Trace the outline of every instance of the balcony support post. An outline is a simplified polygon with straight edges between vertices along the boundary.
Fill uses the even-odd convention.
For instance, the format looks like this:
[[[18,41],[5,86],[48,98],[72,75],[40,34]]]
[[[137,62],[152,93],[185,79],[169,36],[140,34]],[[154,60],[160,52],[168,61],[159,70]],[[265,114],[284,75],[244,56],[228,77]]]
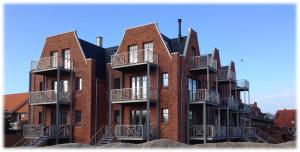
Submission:
[[[46,123],[45,120],[46,110],[44,105],[42,108],[42,123],[45,127]],[[43,77],[43,90],[40,91],[46,91],[47,89],[47,85],[46,87],[47,81],[45,74]]]
[[[112,109],[111,111],[112,108],[112,102],[111,104],[112,100],[112,93],[111,89],[112,89],[111,85],[112,73],[111,74],[112,70],[112,67],[111,67],[113,63],[114,62],[111,62],[111,66],[108,68],[109,78],[109,83],[108,81],[109,85],[109,110],[108,119],[109,121],[108,122],[111,127],[112,123],[111,121]]]
[[[189,116],[190,112],[190,108],[188,107],[190,107],[190,103],[189,92],[185,92],[188,94],[184,96],[186,96],[186,102],[187,106],[186,104],[187,109],[186,112],[187,110],[186,115],[186,121],[187,119],[186,124],[186,130],[187,140],[187,144],[189,144],[190,140],[190,117]]]
[[[61,87],[60,83],[61,85],[60,76],[60,68],[57,68],[57,85],[56,100],[56,136],[55,140],[56,144],[59,144],[59,140],[60,124],[60,94],[61,90],[60,85]]]
[[[220,112],[220,108],[216,109],[218,110],[218,126],[219,126],[222,124],[220,123],[221,121],[220,115],[221,117]]]
[[[159,99],[159,77],[160,73],[159,75],[160,71],[159,66],[157,66],[156,69],[156,100],[157,98],[156,103],[156,120],[157,134],[157,138],[161,137],[159,135],[159,104],[160,106],[159,102],[160,104]]]
[[[28,106],[29,110],[28,108],[29,112],[29,125],[31,125],[33,123],[31,119],[32,119],[32,115],[31,117],[32,113],[32,107],[30,103],[31,103],[31,93],[32,89],[31,85],[32,81],[32,74],[33,73],[29,72],[29,108]]]
[[[123,114],[123,104],[120,104],[120,125],[122,125],[123,116],[122,112]],[[121,72],[120,75],[120,88],[123,89],[124,88],[123,83],[123,75],[124,77],[123,72]]]
[[[248,104],[250,105],[251,104],[250,97],[250,88],[248,88]],[[250,114],[249,112],[250,118],[250,125],[248,126],[252,127],[251,116],[251,107],[250,110]]]
[[[149,141],[150,139],[150,65],[148,61],[147,66],[147,85],[146,83],[147,88],[146,86],[147,92],[147,98],[146,107],[147,111],[146,120],[146,140]]]
[[[73,99],[72,101],[73,97],[73,87],[74,89],[73,85],[74,87],[73,76],[73,71],[71,71],[70,78],[71,83],[70,92],[70,98],[69,96],[70,100],[70,105],[69,109],[70,107],[69,118],[70,118],[69,123],[69,143],[72,143],[72,138],[73,134],[72,131],[73,133],[72,127],[73,129],[73,116],[72,118],[73,114]],[[97,91],[97,88],[96,89]],[[97,99],[97,96],[96,97]]]

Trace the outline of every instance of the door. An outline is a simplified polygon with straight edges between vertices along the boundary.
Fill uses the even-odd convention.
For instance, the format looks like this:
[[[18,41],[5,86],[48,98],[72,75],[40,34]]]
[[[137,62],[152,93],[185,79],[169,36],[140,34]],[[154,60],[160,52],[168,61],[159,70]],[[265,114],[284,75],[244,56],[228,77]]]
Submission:
[[[56,51],[52,51],[50,54],[50,66],[53,67],[57,67],[58,63],[58,52]]]
[[[147,111],[145,110],[131,110],[130,125],[131,125],[129,129],[132,131],[129,132],[129,136],[131,136],[142,137],[143,133],[146,123],[146,117]]]
[[[153,61],[153,43],[151,42],[147,42],[149,43],[144,43],[144,61],[154,62]]]
[[[63,51],[63,60],[64,68],[66,69],[70,69],[71,65],[70,56],[70,50],[68,49],[64,50]]]
[[[62,100],[68,100],[68,80],[63,80],[62,83]]]
[[[132,45],[130,46],[129,47],[129,63],[137,63],[138,62],[138,58],[137,45]]]
[[[135,76],[137,77],[132,77],[131,80],[132,94],[131,92],[132,96],[132,99],[135,100],[145,100],[147,96],[147,87],[146,89],[147,81],[147,76]]]

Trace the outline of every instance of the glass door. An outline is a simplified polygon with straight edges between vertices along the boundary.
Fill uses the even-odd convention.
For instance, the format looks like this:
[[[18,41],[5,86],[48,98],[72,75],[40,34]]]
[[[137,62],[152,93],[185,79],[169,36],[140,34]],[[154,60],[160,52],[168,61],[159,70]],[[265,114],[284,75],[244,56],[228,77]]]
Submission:
[[[50,54],[50,66],[53,67],[57,67],[58,63],[57,62],[58,58],[58,54],[57,51],[52,51]]]
[[[154,62],[153,61],[153,43],[151,42],[147,42],[149,43],[144,43],[144,61]]]
[[[137,63],[138,59],[136,58],[138,57],[137,54],[138,56],[137,52],[138,54],[137,49],[137,45],[132,45],[130,46],[129,47],[129,63]]]
[[[63,60],[64,68],[66,69],[70,69],[71,65],[70,56],[70,50],[68,49],[64,50],[63,51]]]

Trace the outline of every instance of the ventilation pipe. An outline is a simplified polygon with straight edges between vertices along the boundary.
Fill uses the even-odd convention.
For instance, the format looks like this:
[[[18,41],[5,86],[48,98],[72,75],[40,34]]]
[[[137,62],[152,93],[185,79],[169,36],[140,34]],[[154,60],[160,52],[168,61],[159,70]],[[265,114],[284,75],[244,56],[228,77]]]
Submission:
[[[103,37],[99,36],[97,37],[96,38],[96,45],[100,47],[104,46],[103,45]]]

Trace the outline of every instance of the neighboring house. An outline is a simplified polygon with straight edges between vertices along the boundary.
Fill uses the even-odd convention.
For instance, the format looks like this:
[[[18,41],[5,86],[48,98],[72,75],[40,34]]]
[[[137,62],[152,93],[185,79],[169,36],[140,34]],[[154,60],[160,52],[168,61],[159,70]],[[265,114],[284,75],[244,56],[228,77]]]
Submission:
[[[274,120],[274,126],[277,127],[278,127],[286,131],[290,134],[294,134],[293,135],[296,133],[296,123],[297,125],[296,118],[296,110],[294,109],[285,109],[281,110],[277,110]]]
[[[23,124],[27,123],[28,119],[28,93],[19,93],[15,94],[10,94],[4,95],[4,110],[5,114],[10,120],[10,130],[21,130]]]

